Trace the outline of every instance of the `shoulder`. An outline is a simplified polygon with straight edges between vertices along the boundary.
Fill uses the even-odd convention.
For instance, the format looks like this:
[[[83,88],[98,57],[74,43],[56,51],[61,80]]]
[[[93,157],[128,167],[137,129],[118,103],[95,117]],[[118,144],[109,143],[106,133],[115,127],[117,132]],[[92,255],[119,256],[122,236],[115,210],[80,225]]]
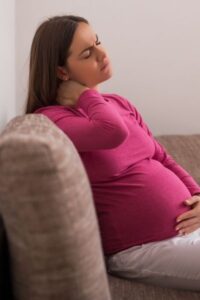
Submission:
[[[107,98],[107,101],[111,101],[116,103],[122,107],[132,111],[133,112],[137,111],[136,107],[134,105],[131,101],[124,97],[118,94],[113,93],[107,94],[108,93],[103,93],[102,95],[106,101]]]
[[[123,97],[118,94],[112,93],[107,94],[109,93],[102,93],[103,98],[108,101],[112,101],[120,103],[124,103],[124,101]]]
[[[53,106],[48,106],[42,107],[34,111],[34,113],[38,114],[42,114],[46,116],[54,122],[57,122],[60,118],[74,115],[73,110],[64,106],[60,105],[51,105]]]

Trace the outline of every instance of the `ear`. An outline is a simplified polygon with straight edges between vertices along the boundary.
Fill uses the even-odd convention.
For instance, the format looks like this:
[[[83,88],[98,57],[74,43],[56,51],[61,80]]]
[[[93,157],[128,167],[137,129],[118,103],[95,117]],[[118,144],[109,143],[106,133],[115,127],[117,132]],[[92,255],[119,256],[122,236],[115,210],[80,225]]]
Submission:
[[[62,67],[58,66],[57,69],[57,77],[63,81],[65,81],[69,80],[69,75],[65,68],[66,67]]]

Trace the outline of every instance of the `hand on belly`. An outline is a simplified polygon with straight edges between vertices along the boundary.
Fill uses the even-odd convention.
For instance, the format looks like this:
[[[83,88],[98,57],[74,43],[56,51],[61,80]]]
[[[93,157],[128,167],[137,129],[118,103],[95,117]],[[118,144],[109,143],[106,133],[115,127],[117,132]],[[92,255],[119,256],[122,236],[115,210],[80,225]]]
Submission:
[[[194,231],[199,228],[200,228],[200,195],[196,195],[186,200],[185,202],[190,208],[191,206],[191,210],[180,215],[176,220],[178,224],[176,227],[176,229],[179,233],[180,234],[188,234]]]

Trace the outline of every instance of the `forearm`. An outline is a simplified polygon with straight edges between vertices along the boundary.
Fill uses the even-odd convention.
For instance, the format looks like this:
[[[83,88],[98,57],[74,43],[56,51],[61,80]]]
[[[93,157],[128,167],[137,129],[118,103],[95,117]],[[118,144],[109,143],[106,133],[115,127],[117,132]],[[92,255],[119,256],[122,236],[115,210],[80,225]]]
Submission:
[[[89,89],[81,94],[74,108],[67,108],[67,110],[70,109],[70,115],[65,113],[66,111],[63,112],[62,116],[58,116],[57,120],[54,119],[54,121],[58,126],[61,129],[68,135],[75,145],[79,151],[90,151],[104,149],[111,149],[116,147],[124,141],[128,135],[128,130],[122,118],[118,112],[113,106],[103,98],[101,94],[94,90]]]

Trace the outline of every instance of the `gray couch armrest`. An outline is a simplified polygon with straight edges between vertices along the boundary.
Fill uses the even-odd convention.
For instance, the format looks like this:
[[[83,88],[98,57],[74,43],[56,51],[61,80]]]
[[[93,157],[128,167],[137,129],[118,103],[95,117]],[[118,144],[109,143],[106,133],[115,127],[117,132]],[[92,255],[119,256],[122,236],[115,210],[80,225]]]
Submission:
[[[88,179],[79,156],[72,143],[63,132],[54,125],[46,116],[30,114],[13,119],[6,127],[0,138],[0,162],[1,166],[0,183],[0,209],[4,222],[10,250],[13,286],[16,299],[21,300],[48,300],[52,299],[67,300],[110,300],[110,294],[101,243],[97,219]]]

